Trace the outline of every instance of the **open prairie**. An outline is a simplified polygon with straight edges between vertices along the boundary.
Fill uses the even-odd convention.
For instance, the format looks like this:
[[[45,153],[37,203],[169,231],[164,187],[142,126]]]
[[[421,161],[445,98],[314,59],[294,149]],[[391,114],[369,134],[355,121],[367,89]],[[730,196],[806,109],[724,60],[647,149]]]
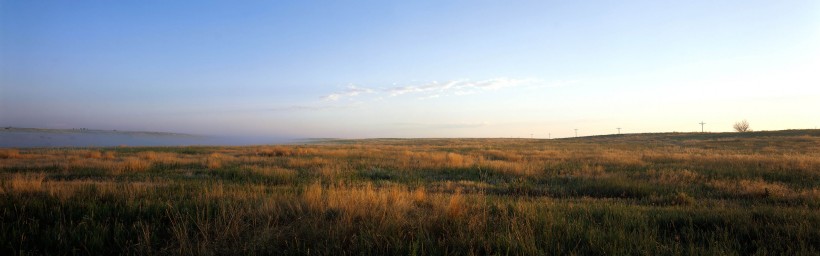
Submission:
[[[228,147],[139,147],[0,149],[0,255],[46,254],[172,254],[195,255],[228,254],[324,255],[449,254],[559,255],[572,254],[615,255],[701,254],[740,255],[757,254],[820,255],[820,130],[791,130],[774,132],[629,134],[552,140],[524,139],[382,139],[325,141],[303,145]]]

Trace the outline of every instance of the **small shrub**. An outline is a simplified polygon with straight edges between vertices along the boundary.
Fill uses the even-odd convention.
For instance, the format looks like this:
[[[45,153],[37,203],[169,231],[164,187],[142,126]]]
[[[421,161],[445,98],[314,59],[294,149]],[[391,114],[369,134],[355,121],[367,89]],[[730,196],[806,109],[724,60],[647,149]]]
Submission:
[[[733,125],[734,130],[738,132],[745,132],[752,131],[749,129],[749,125],[748,121],[744,120],[737,122]]]

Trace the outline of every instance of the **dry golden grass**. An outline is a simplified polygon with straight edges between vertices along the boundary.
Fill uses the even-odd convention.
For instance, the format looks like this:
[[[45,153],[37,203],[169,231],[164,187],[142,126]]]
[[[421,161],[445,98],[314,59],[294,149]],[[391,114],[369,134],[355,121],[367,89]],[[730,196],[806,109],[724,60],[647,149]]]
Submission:
[[[524,158],[522,155],[516,154],[517,152],[504,151],[500,150],[486,150],[478,153],[482,155],[486,158],[490,160],[516,161],[520,161]]]
[[[277,166],[263,166],[251,165],[246,167],[252,172],[259,175],[276,178],[285,181],[291,181],[295,179],[298,174],[296,170],[290,169],[285,168]]]
[[[370,183],[355,186],[341,184],[325,186],[317,182],[306,187],[302,193],[301,200],[311,213],[329,218],[333,218],[345,225],[353,225],[363,221],[396,225],[404,225],[408,223],[408,217],[414,212],[431,210],[424,218],[433,219],[442,217],[457,219],[464,217],[470,208],[460,191],[453,194],[439,194],[433,197],[428,194],[423,187],[412,189],[402,185],[392,185],[377,187]]]
[[[111,181],[87,180],[46,180],[47,175],[44,173],[17,173],[0,183],[0,194],[23,193],[44,193],[64,201],[71,200],[79,191],[92,191],[96,194],[102,196],[114,196],[135,199],[140,196],[152,193],[157,186],[163,186],[168,185],[167,181],[134,182],[122,183]]]
[[[304,192],[302,196],[304,201],[308,207],[317,211],[322,212],[325,210],[326,203],[323,197],[323,192],[322,183],[316,182],[306,187]]]
[[[414,190],[413,191],[411,197],[412,199],[415,204],[420,204],[424,203],[427,199],[428,197],[426,192],[424,188],[419,187]]]
[[[532,167],[529,163],[523,162],[511,162],[499,160],[478,160],[478,166],[483,170],[494,171],[499,173],[512,175],[525,176],[531,175],[535,174],[537,170]]]
[[[286,167],[294,169],[309,169],[311,168],[325,166],[331,163],[328,159],[317,157],[311,157],[309,158],[288,158],[286,162]]]
[[[283,157],[298,156],[313,155],[319,152],[316,148],[311,148],[292,146],[286,146],[278,145],[276,146],[264,146],[258,147],[254,149],[254,154],[262,156],[276,156]]]
[[[223,163],[225,156],[219,153],[211,153],[205,160],[205,166],[210,169],[217,169],[223,166]]]
[[[730,180],[715,180],[708,182],[709,185],[725,192],[741,196],[764,197],[773,197],[777,198],[796,197],[800,195],[790,188],[789,188],[782,183],[776,182],[768,182],[760,179],[752,180],[748,180],[747,179],[734,181]]]
[[[151,166],[151,162],[146,160],[135,157],[126,157],[120,163],[117,170],[121,173],[127,173],[142,172],[148,170]]]
[[[402,188],[398,187],[389,187],[376,189],[369,183],[363,186],[350,187],[332,186],[325,190],[326,199],[324,207],[326,212],[331,210],[340,214],[340,221],[351,224],[366,219],[378,222],[402,222],[402,218],[412,205],[408,192]]]
[[[270,187],[262,185],[241,185],[226,183],[219,180],[209,185],[207,191],[203,191],[195,195],[193,198],[199,201],[210,201],[217,200],[215,201],[225,200],[229,201],[234,200],[261,200],[270,199]]]
[[[113,245],[88,246],[99,254],[270,254],[274,253],[361,254],[619,254],[754,254],[757,247],[775,254],[813,254],[815,247],[766,246],[772,244],[809,244],[816,239],[817,208],[820,201],[820,149],[807,142],[801,146],[720,140],[706,142],[702,140],[640,143],[614,140],[597,143],[572,140],[398,140],[354,141],[302,146],[80,149],[52,149],[0,150],[0,192],[7,211],[0,211],[14,225],[4,229],[14,239],[46,230],[60,240],[44,239],[42,244],[64,244],[75,236],[66,229]],[[1,243],[6,248],[29,252],[40,249],[21,240]],[[29,219],[38,218],[59,226],[31,226]],[[764,237],[772,241],[747,241],[749,237]],[[47,252],[72,251],[61,247]],[[23,211],[19,204],[37,211]],[[760,145],[760,151],[745,147]]]
[[[21,156],[18,149],[10,149],[2,148],[4,149],[0,149],[0,159],[13,159],[20,158]]]
[[[43,183],[45,178],[46,177],[44,173],[16,173],[7,180],[3,181],[0,192],[5,193],[17,193],[38,192],[42,191],[43,187]]]
[[[314,172],[318,173],[320,177],[321,177],[325,180],[332,181],[336,179],[342,172],[341,168],[337,165],[333,164],[334,165],[324,165],[311,168],[313,172]]]
[[[106,151],[102,153],[102,158],[106,160],[111,160],[116,158],[116,153],[112,151]]]
[[[84,152],[84,157],[88,158],[97,159],[102,159],[102,152],[95,150],[89,150]]]
[[[700,174],[686,169],[682,170],[673,170],[665,169],[660,171],[653,169],[646,171],[646,175],[649,176],[651,182],[667,185],[676,185],[680,186],[692,184],[696,182],[703,182],[704,178]]]
[[[184,157],[176,153],[162,152],[142,151],[135,154],[123,154],[119,155],[115,152],[110,150],[106,151],[81,149],[79,150],[62,150],[47,149],[43,150],[32,150],[30,154],[4,159],[0,163],[0,168],[28,168],[32,169],[55,168],[67,172],[78,169],[94,169],[107,171],[114,175],[125,173],[140,172],[150,169],[153,165],[158,163],[167,164],[189,164],[203,162],[199,157]]]
[[[452,218],[460,218],[464,213],[466,204],[460,190],[457,190],[450,198],[445,209],[446,215]]]
[[[165,163],[180,163],[185,162],[179,154],[170,152],[162,152],[146,151],[136,153],[136,156],[144,160],[152,162]]]
[[[605,150],[597,155],[599,161],[614,165],[625,166],[631,166],[636,167],[645,166],[646,164],[641,155],[630,152],[619,150]]]

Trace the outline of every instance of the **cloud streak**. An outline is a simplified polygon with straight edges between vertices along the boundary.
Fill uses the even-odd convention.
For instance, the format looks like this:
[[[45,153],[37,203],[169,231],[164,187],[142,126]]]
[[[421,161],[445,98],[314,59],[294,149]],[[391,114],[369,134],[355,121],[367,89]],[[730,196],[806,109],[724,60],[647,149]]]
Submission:
[[[349,86],[347,89],[341,92],[332,93],[328,95],[322,97],[323,100],[330,101],[336,101],[340,99],[345,98],[354,97],[364,93],[372,93],[373,91],[372,89],[360,87],[353,86]]]
[[[418,99],[430,99],[450,95],[458,96],[478,93],[482,92],[535,84],[539,82],[538,80],[528,79],[497,78],[485,80],[475,81],[467,79],[444,81],[445,82],[434,81],[426,83],[397,86],[380,89],[378,90],[369,88],[350,86],[345,90],[340,92],[336,92],[320,97],[324,100],[329,101],[336,101],[345,98],[351,98],[366,93],[377,93],[381,97],[385,96],[394,97],[409,95],[421,95]]]
[[[515,87],[521,85],[535,82],[534,80],[524,79],[497,78],[493,79],[479,81],[463,80],[455,80],[443,82],[439,82],[435,81],[430,83],[419,85],[402,86],[389,88],[385,90],[390,96],[399,96],[405,94],[409,94],[416,93],[440,95],[446,93],[451,93],[455,95],[463,95],[475,93],[483,91],[494,90],[511,87]]]
[[[473,128],[484,127],[490,125],[490,123],[484,122],[477,123],[393,123],[393,125],[399,127],[403,128],[422,129],[456,129]]]

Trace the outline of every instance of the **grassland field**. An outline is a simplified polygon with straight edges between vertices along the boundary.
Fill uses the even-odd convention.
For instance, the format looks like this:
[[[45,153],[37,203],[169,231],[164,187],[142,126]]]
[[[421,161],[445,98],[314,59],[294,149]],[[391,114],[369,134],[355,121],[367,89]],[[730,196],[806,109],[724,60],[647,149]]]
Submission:
[[[820,255],[820,130],[790,130],[765,132],[628,134],[565,139],[397,139],[329,140],[309,144],[231,147],[0,148],[0,255],[54,254],[124,255],[586,255]]]

